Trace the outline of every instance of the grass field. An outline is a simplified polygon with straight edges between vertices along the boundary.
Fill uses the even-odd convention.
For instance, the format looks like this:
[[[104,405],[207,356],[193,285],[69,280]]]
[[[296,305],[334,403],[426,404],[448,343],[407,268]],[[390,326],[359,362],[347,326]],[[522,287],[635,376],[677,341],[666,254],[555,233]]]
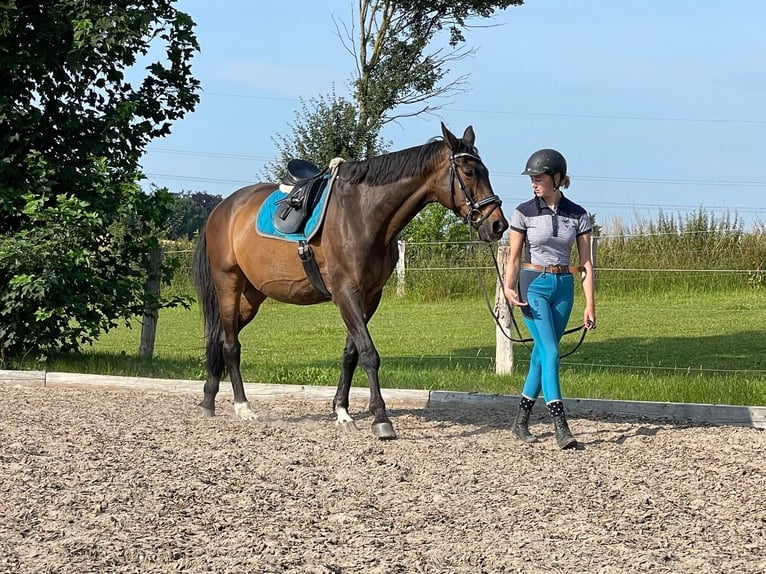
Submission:
[[[590,333],[578,351],[562,361],[562,385],[565,396],[573,397],[747,405],[766,405],[766,300],[761,289],[743,289],[735,293],[729,292],[599,296],[598,303],[598,329]],[[514,343],[515,369],[510,377],[494,374],[495,325],[481,297],[435,302],[414,302],[387,296],[369,326],[382,358],[381,379],[382,387],[455,390],[507,394],[519,393],[526,372],[529,350]],[[242,370],[245,381],[313,385],[336,385],[346,332],[335,307],[330,304],[307,307],[291,306],[268,301],[255,321],[242,332]],[[107,334],[81,356],[52,357],[46,366],[47,370],[202,380],[204,376],[202,322],[198,307],[188,310],[174,309],[161,312],[154,359],[137,358],[141,327],[119,329]],[[561,345],[564,353],[575,344],[579,335],[569,335]],[[582,304],[577,301],[571,324],[581,324]],[[367,386],[364,374],[358,369],[354,385]]]

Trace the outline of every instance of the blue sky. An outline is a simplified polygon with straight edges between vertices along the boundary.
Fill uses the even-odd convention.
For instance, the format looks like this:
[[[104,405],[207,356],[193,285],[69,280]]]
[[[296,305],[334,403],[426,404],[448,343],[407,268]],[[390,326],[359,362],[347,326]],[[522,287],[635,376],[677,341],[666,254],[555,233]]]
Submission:
[[[766,34],[766,3],[761,0],[700,1],[682,0],[647,0],[632,3],[601,0],[532,0],[475,24],[492,24],[469,31],[467,37],[476,54],[450,65],[452,79],[468,74],[467,91],[437,102],[444,107],[437,114],[390,123],[384,133],[393,151],[420,144],[440,133],[440,120],[459,136],[467,125],[474,125],[480,152],[507,213],[532,194],[527,179],[519,175],[529,154],[542,147],[556,148],[567,157],[573,185],[566,194],[596,215],[600,224],[654,220],[660,208],[667,214],[685,214],[701,208],[721,216],[727,209],[748,224],[766,222]],[[264,165],[278,154],[272,138],[278,134],[288,135],[301,101],[335,92],[345,96],[356,64],[337,35],[335,22],[354,23],[353,0],[285,0],[277,2],[182,0],[176,5],[193,16],[202,48],[192,68],[203,86],[198,110],[174,126],[171,136],[152,143],[142,163],[151,183],[176,191],[191,190],[226,196],[239,187],[263,179]]]

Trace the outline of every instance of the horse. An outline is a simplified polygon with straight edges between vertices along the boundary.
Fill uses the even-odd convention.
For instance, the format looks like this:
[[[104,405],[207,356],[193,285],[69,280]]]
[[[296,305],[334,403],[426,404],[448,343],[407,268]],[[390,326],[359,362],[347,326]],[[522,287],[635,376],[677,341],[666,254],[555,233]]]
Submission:
[[[345,161],[337,165],[335,179],[327,203],[320,233],[308,242],[326,290],[317,288],[307,275],[293,243],[259,234],[253,225],[260,207],[278,185],[271,183],[254,184],[235,191],[216,206],[207,219],[193,258],[193,279],[201,304],[204,324],[207,377],[203,389],[203,398],[198,406],[203,416],[215,416],[215,400],[221,379],[228,372],[233,391],[235,414],[242,419],[257,419],[257,414],[247,401],[240,370],[241,346],[238,333],[252,321],[267,298],[290,304],[311,305],[331,300],[336,306],[347,329],[338,385],[332,404],[337,425],[356,427],[349,413],[349,395],[353,374],[359,362],[367,376],[370,393],[368,408],[373,417],[372,436],[381,439],[397,438],[379,387],[380,357],[367,326],[379,305],[384,287],[396,267],[398,256],[397,235],[429,203],[438,202],[472,226],[482,241],[489,243],[500,240],[508,226],[499,198],[492,190],[488,169],[478,155],[473,127],[469,125],[459,139],[441,123],[442,138],[434,138],[425,144],[357,161]]]

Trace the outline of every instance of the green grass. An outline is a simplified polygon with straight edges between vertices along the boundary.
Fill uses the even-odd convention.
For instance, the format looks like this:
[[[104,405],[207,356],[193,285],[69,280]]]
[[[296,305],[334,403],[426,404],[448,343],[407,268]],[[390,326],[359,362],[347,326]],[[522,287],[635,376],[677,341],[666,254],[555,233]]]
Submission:
[[[661,215],[657,222],[620,223],[598,240],[597,302],[599,326],[576,353],[562,360],[562,388],[567,397],[755,405],[766,405],[766,271],[766,229],[760,224],[746,234],[736,216],[720,219],[701,211],[689,216]],[[484,287],[492,293],[496,282],[490,251],[483,247],[468,249],[465,244],[407,244],[406,299],[396,299],[395,279],[387,285],[380,309],[369,325],[382,359],[381,380],[383,387],[437,389],[509,394],[519,393],[528,363],[529,349],[516,343],[514,373],[506,377],[494,373],[495,326],[478,292],[475,268],[480,268]],[[346,331],[334,305],[296,307],[267,301],[256,321],[242,332],[242,372],[248,382],[336,385]],[[154,358],[148,360],[137,358],[141,327],[111,331],[80,356],[52,356],[42,368],[50,370],[200,380],[204,378],[202,323],[198,307],[190,310],[176,309],[161,311]],[[187,272],[180,272],[164,296],[182,296],[193,292]],[[188,272],[193,245],[178,243],[173,253]],[[571,325],[581,323],[582,303],[579,289]],[[573,346],[579,335],[570,335],[563,343],[564,352]],[[368,382],[359,369],[353,384],[364,387]],[[39,369],[40,364],[26,363],[15,367]]]
[[[750,288],[735,292],[635,294],[606,294],[598,298],[598,329],[590,333],[578,351],[562,361],[562,385],[565,396],[573,397],[747,405],[766,405],[766,300],[761,289]],[[420,302],[387,296],[369,326],[382,359],[381,382],[384,388],[415,388],[517,394],[523,384],[529,353],[523,345],[514,344],[516,366],[511,376],[500,376],[494,373],[495,326],[483,300],[475,298]],[[335,307],[330,304],[306,307],[291,306],[268,301],[255,321],[242,332],[242,370],[245,381],[313,385],[336,385],[346,331]],[[141,327],[111,331],[80,356],[55,356],[45,366],[47,370],[200,380],[204,379],[202,324],[199,308],[174,309],[161,312],[154,357],[150,360],[137,358]],[[577,301],[571,324],[581,323],[582,302]],[[579,335],[569,335],[562,344],[564,353],[575,344]],[[366,387],[365,375],[358,370],[353,384]],[[22,365],[26,368],[42,368],[38,365]]]

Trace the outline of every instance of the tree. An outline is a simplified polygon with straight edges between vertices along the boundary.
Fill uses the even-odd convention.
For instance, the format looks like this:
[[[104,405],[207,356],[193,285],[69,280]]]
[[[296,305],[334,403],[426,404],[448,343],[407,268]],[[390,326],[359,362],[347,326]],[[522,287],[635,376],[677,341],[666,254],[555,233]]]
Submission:
[[[356,25],[348,26],[336,21],[339,36],[355,59],[357,71],[352,80],[353,102],[333,94],[303,101],[289,136],[278,135],[274,140],[281,154],[277,162],[267,165],[268,174],[276,178],[282,176],[285,163],[295,156],[324,166],[335,155],[353,159],[366,159],[386,150],[387,144],[379,136],[386,123],[402,118],[436,111],[440,107],[429,102],[438,96],[445,96],[461,88],[466,76],[445,82],[449,72],[449,63],[471,54],[473,50],[463,48],[466,33],[474,19],[491,17],[496,10],[523,4],[523,0],[360,0],[357,14],[359,29],[355,36]],[[419,214],[409,225],[403,234],[436,240],[440,234],[461,238],[465,233],[459,219],[448,213],[438,226],[432,219],[437,216],[430,211]],[[443,41],[451,48],[436,47],[429,51],[441,32],[449,36]],[[418,105],[423,105],[414,111],[401,110],[401,106]]]
[[[453,242],[469,240],[469,229],[462,220],[450,211],[444,209],[440,204],[428,204],[405,228],[400,235],[403,240],[411,242],[427,242],[436,241]]]
[[[172,193],[173,200],[166,228],[168,239],[192,239],[199,233],[213,208],[222,200],[221,196],[215,196],[202,192],[188,192]]]
[[[308,104],[301,99],[302,111],[297,113],[291,136],[278,135],[275,141],[281,154],[278,162],[267,166],[268,171],[279,177],[285,161],[296,156],[321,165],[333,157],[340,156],[355,159],[366,159],[387,149],[379,134],[386,123],[402,118],[437,111],[440,107],[429,102],[434,98],[450,94],[464,83],[466,76],[443,83],[449,73],[449,63],[471,54],[474,50],[461,47],[466,41],[465,34],[474,19],[489,18],[498,10],[523,4],[523,0],[360,0],[357,15],[359,28],[357,36],[356,25],[348,26],[336,20],[338,35],[356,62],[356,72],[351,79],[353,102],[333,94],[310,99]],[[429,50],[442,32],[449,34],[445,42],[450,48],[439,47]],[[415,111],[402,110],[401,106],[410,106],[424,104]]]
[[[295,121],[290,124],[292,132],[289,136],[279,135],[272,139],[279,150],[278,161],[267,163],[265,176],[277,179],[284,175],[284,167],[291,158],[298,158],[313,162],[319,166],[327,166],[330,160],[336,157],[347,159],[363,159],[368,154],[375,155],[384,151],[385,145],[378,135],[378,131],[368,131],[361,129],[356,106],[351,102],[336,95],[334,91],[329,95],[312,98],[307,103],[301,98],[301,110],[295,113]]]
[[[347,48],[355,57],[357,64],[357,74],[353,83],[358,113],[359,130],[378,134],[383,125],[396,119],[435,111],[440,108],[430,102],[437,96],[445,96],[461,88],[468,76],[463,76],[444,83],[449,74],[449,63],[471,54],[474,50],[465,48],[465,31],[471,27],[470,21],[479,18],[489,19],[496,10],[523,4],[523,0],[359,0],[359,29],[355,48],[352,40],[354,27],[345,29],[345,35],[339,33]],[[450,49],[439,46],[432,48],[438,35],[447,32],[448,38],[444,40]],[[401,110],[400,106],[418,106],[422,107],[413,111]]]
[[[143,290],[151,250],[156,249],[170,211],[172,197],[162,189],[146,195],[138,185],[141,175],[138,162],[149,141],[168,134],[173,123],[195,108],[199,83],[192,77],[190,63],[198,45],[190,16],[174,8],[172,0],[102,1],[56,0],[5,0],[0,18],[0,364],[13,357],[31,356],[43,359],[50,350],[75,351],[115,324],[143,311]],[[138,58],[148,59],[144,77],[134,81]],[[163,48],[163,57],[153,61],[148,56]]]
[[[195,204],[199,206],[207,218],[213,210],[222,200],[222,195],[212,195],[205,192],[190,192],[189,196]]]

